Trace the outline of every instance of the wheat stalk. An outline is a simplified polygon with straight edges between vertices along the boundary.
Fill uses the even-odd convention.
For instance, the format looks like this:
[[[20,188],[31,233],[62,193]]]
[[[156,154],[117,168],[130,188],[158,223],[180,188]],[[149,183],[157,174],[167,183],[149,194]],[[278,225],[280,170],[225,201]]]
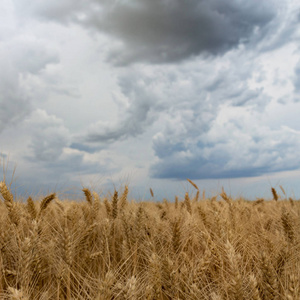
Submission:
[[[199,191],[199,189],[197,185],[191,180],[187,178],[187,180],[195,189]]]
[[[123,192],[119,202],[119,208],[121,212],[125,207],[127,204],[127,200],[129,189],[128,191],[128,186],[126,185]]]
[[[196,194],[193,200],[193,202],[198,202],[199,198],[200,192],[201,191],[197,190]]]
[[[178,196],[175,196],[175,209],[179,208],[178,207],[178,201],[179,203],[178,199]]]
[[[115,219],[117,218],[118,212],[118,193],[119,192],[115,191],[114,194],[112,201],[112,218]]]
[[[173,232],[172,241],[174,253],[178,253],[180,246],[180,236],[181,236],[180,232],[181,220],[178,219],[177,221],[176,219],[173,225]]]
[[[112,215],[112,208],[107,198],[104,198],[103,202],[105,206],[106,212],[108,217],[111,217]]]
[[[279,186],[284,195],[285,197],[286,195],[286,193],[282,185]]]
[[[228,204],[231,204],[231,200],[230,199],[224,190],[224,188],[222,192],[220,195]]]
[[[279,198],[277,193],[275,189],[275,188],[272,187],[271,190],[273,197],[274,200],[277,201],[278,201]]]
[[[190,214],[192,214],[192,210],[190,198],[188,192],[185,193],[185,198],[184,202],[187,210]]]
[[[154,194],[152,188],[150,188],[150,193],[152,198],[154,198]]]

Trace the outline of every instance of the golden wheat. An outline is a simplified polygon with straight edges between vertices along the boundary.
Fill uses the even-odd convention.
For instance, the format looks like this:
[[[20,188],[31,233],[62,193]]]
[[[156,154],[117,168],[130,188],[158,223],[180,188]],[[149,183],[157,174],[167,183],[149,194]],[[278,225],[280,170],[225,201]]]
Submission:
[[[192,201],[188,193],[180,203],[177,196],[174,202],[164,199],[162,203],[127,201],[128,187],[123,190],[119,199],[118,190],[111,195],[101,197],[93,191],[83,189],[83,202],[60,201],[55,194],[48,195],[40,201],[34,201],[29,197],[25,203],[15,199],[5,183],[1,181],[0,188],[2,200],[0,207],[0,299],[91,299],[152,299],[162,300],[169,299],[185,299],[189,300],[202,299],[300,299],[300,246],[300,203],[294,199],[273,197],[276,201],[268,201],[262,198],[252,202],[244,199],[232,199],[224,191],[220,194],[223,201],[219,201],[216,196],[208,200],[203,196],[201,201]]]

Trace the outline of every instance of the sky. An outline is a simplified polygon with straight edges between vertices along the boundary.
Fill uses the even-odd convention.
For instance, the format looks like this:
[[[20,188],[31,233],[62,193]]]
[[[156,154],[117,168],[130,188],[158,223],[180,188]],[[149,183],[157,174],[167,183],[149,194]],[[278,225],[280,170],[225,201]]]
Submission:
[[[130,197],[141,200],[151,199],[149,188],[153,190],[155,199],[184,197],[185,192],[195,193],[194,189],[185,179],[190,178],[208,195],[216,195],[224,188],[229,195],[254,199],[258,197],[271,198],[271,187],[283,186],[288,197],[300,198],[300,14],[300,2],[295,0],[101,0],[54,0],[50,1],[32,0],[0,0],[0,145],[1,161],[7,180],[11,179],[14,168],[15,192],[19,195],[51,192],[80,192],[82,187],[88,187],[102,194],[129,185]]]

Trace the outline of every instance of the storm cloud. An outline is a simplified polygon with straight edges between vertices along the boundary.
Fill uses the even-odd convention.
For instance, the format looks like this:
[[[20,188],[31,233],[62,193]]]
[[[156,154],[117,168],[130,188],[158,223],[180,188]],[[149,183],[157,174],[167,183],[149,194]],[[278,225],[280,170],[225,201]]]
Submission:
[[[34,0],[29,7],[24,7],[24,4],[17,4],[23,10],[45,19],[59,21],[65,23],[78,23],[86,27],[108,35],[114,37],[116,45],[111,48],[108,54],[109,61],[117,65],[126,65],[134,62],[165,63],[176,62],[202,54],[207,55],[221,55],[240,44],[248,44],[254,38],[261,41],[271,28],[268,27],[276,17],[279,9],[283,8],[284,4],[276,5],[280,2],[273,1],[249,1],[231,0],[227,1],[217,0],[210,1],[198,0],[181,1],[177,0],[159,0],[103,1],[88,0],[84,3],[80,1],[54,1],[45,5],[38,1]]]
[[[224,0],[125,0],[119,1],[97,0],[56,0],[45,2],[38,0],[27,1],[3,0],[0,4],[0,68],[0,132],[2,151],[16,159],[27,186],[55,184],[59,179],[77,184],[93,175],[109,176],[115,182],[127,172],[137,173],[141,185],[150,180],[169,183],[176,179],[210,179],[259,177],[285,171],[298,170],[300,165],[298,156],[300,129],[298,120],[300,80],[299,55],[299,4],[295,1],[264,0],[260,1]]]

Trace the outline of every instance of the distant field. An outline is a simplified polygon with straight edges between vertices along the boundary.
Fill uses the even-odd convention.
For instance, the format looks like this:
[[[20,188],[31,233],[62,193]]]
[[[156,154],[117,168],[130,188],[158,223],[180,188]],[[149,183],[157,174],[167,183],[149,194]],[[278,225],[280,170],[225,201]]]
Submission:
[[[300,299],[300,203],[292,199],[279,199],[276,190],[272,189],[274,199],[268,201],[261,199],[252,202],[241,199],[231,199],[224,191],[218,198],[206,199],[204,194],[200,199],[198,187],[192,182],[188,181],[195,187],[195,194],[192,198],[187,192],[184,199],[166,200],[160,203],[150,202],[136,202],[128,198],[128,188],[103,198],[88,189],[83,189],[83,202],[60,201],[54,193],[39,201],[29,198],[25,204],[15,199],[5,183],[0,183],[1,200],[0,205],[0,245],[1,249],[0,264],[0,299],[95,299],[99,300],[120,299],[212,299],[258,299]]]

